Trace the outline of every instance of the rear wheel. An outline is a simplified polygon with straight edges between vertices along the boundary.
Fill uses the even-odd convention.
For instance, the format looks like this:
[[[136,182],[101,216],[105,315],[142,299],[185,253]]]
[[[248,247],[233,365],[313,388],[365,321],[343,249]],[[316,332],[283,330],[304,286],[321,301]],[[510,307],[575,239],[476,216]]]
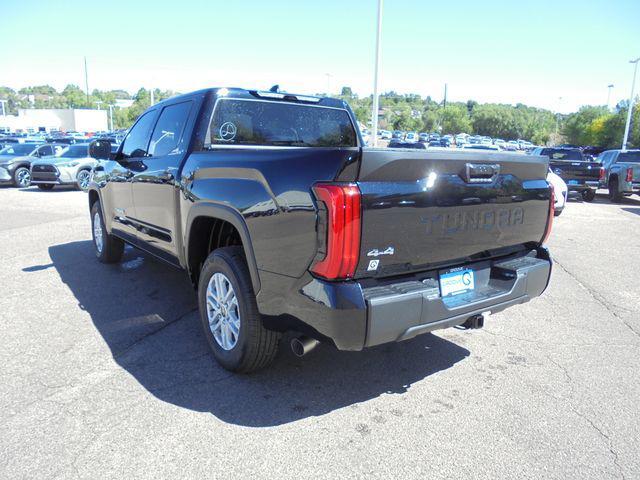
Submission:
[[[595,198],[596,194],[595,190],[591,189],[582,192],[582,197],[584,201],[588,202],[592,202]]]
[[[77,185],[79,189],[85,192],[89,191],[88,190],[91,174],[89,170],[84,169],[79,171],[76,178],[77,180]]]
[[[617,178],[613,178],[609,180],[608,188],[610,200],[615,203],[620,203],[622,200],[622,194],[619,190],[619,183]]]
[[[117,263],[122,257],[124,249],[124,242],[120,239],[110,234],[108,234],[104,224],[100,202],[96,200],[91,209],[92,233],[94,249],[98,260],[103,263]]]
[[[51,184],[38,184],[37,187],[41,190],[45,191],[49,191],[53,189],[55,185]]]
[[[31,174],[29,169],[25,167],[20,167],[15,170],[14,175],[14,183],[16,187],[21,188],[25,188],[30,186],[31,182]]]
[[[279,334],[264,327],[261,316],[258,310],[249,272],[242,247],[235,246],[220,248],[211,253],[203,265],[199,279],[199,305],[201,321],[204,333],[216,359],[225,369],[236,372],[248,373],[264,367],[271,363],[277,352]]]

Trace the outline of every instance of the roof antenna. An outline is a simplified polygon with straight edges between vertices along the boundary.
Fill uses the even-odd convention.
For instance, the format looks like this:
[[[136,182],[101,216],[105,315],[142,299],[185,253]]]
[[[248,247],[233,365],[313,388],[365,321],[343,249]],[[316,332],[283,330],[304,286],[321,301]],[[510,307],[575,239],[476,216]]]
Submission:
[[[280,88],[278,84],[274,85],[269,89],[269,91],[274,93],[278,93],[279,89]]]

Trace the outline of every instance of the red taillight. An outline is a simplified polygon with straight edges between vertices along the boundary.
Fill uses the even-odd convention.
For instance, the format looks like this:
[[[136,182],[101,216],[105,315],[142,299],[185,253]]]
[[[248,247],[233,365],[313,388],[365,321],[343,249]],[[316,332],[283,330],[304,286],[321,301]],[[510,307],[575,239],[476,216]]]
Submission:
[[[626,182],[632,182],[633,180],[633,169],[632,167],[628,167],[626,174]]]
[[[547,222],[545,232],[541,243],[544,244],[546,243],[548,239],[552,229],[553,220],[555,211],[555,197],[554,190],[552,186],[550,186],[550,201]]]
[[[604,167],[600,167],[599,176],[599,181],[601,182],[605,180],[605,171]]]
[[[326,231],[326,255],[311,268],[312,272],[327,279],[340,279],[353,277],[359,258],[361,223],[361,205],[359,188],[354,184],[319,184],[312,187],[316,197],[326,205],[327,212]]]

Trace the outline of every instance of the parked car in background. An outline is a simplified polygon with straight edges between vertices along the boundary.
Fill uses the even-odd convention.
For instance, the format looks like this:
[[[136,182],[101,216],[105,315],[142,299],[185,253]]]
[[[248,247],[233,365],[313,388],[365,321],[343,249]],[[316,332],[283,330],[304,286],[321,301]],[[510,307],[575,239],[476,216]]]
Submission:
[[[404,138],[404,132],[398,130],[394,130],[392,134],[392,139],[395,140],[403,140]]]
[[[566,184],[562,178],[554,173],[550,168],[547,175],[547,181],[552,185],[554,192],[554,215],[559,216],[564,209],[567,201],[568,195],[568,188]]]
[[[600,173],[600,163],[588,161],[580,150],[571,148],[536,147],[530,154],[535,155],[547,156],[549,159],[549,166],[552,172],[561,177],[568,187],[569,191],[574,191],[579,193],[582,197],[584,201],[590,202],[594,200],[599,183]]]
[[[422,142],[429,142],[429,134],[425,133],[426,132],[423,132],[419,133],[419,141]]]
[[[381,130],[379,133],[380,138],[382,139],[389,140],[392,138],[392,134],[390,131],[386,130]]]
[[[609,150],[604,152],[599,156],[597,161],[601,164],[600,179],[600,186],[608,189],[609,196],[610,200],[617,203],[621,201],[624,196],[628,196],[632,194],[640,194],[640,150]]]
[[[387,148],[397,148],[420,149],[425,149],[426,147],[424,143],[422,142],[408,142],[392,140],[389,144]]]
[[[494,139],[493,144],[501,148],[501,149],[505,149],[506,142],[502,139]]]
[[[91,175],[91,171],[97,163],[95,159],[91,158],[88,153],[88,144],[79,144],[77,145],[70,145],[66,147],[54,157],[40,159],[31,163],[31,183],[36,185],[40,190],[51,190],[57,185],[74,185],[83,191],[87,191]]]
[[[35,143],[19,143],[12,144],[0,150],[0,184],[12,184],[17,187],[21,188],[25,188],[29,186],[31,182],[30,166],[34,159],[52,157],[55,153],[60,151],[62,147],[58,145]]]
[[[405,137],[405,141],[409,143],[419,142],[418,141],[418,136],[416,132],[408,132]]]
[[[510,151],[517,151],[519,147],[518,144],[518,142],[514,140],[509,140],[511,141],[507,141],[504,147],[505,150]]]

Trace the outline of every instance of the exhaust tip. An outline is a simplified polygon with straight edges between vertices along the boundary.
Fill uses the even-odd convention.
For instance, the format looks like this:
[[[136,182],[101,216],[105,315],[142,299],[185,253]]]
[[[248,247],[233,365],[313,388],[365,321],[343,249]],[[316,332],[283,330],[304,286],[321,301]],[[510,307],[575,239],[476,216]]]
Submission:
[[[298,357],[302,357],[308,353],[316,347],[320,343],[318,340],[308,337],[303,336],[301,337],[293,338],[290,343],[291,349],[294,354]]]

